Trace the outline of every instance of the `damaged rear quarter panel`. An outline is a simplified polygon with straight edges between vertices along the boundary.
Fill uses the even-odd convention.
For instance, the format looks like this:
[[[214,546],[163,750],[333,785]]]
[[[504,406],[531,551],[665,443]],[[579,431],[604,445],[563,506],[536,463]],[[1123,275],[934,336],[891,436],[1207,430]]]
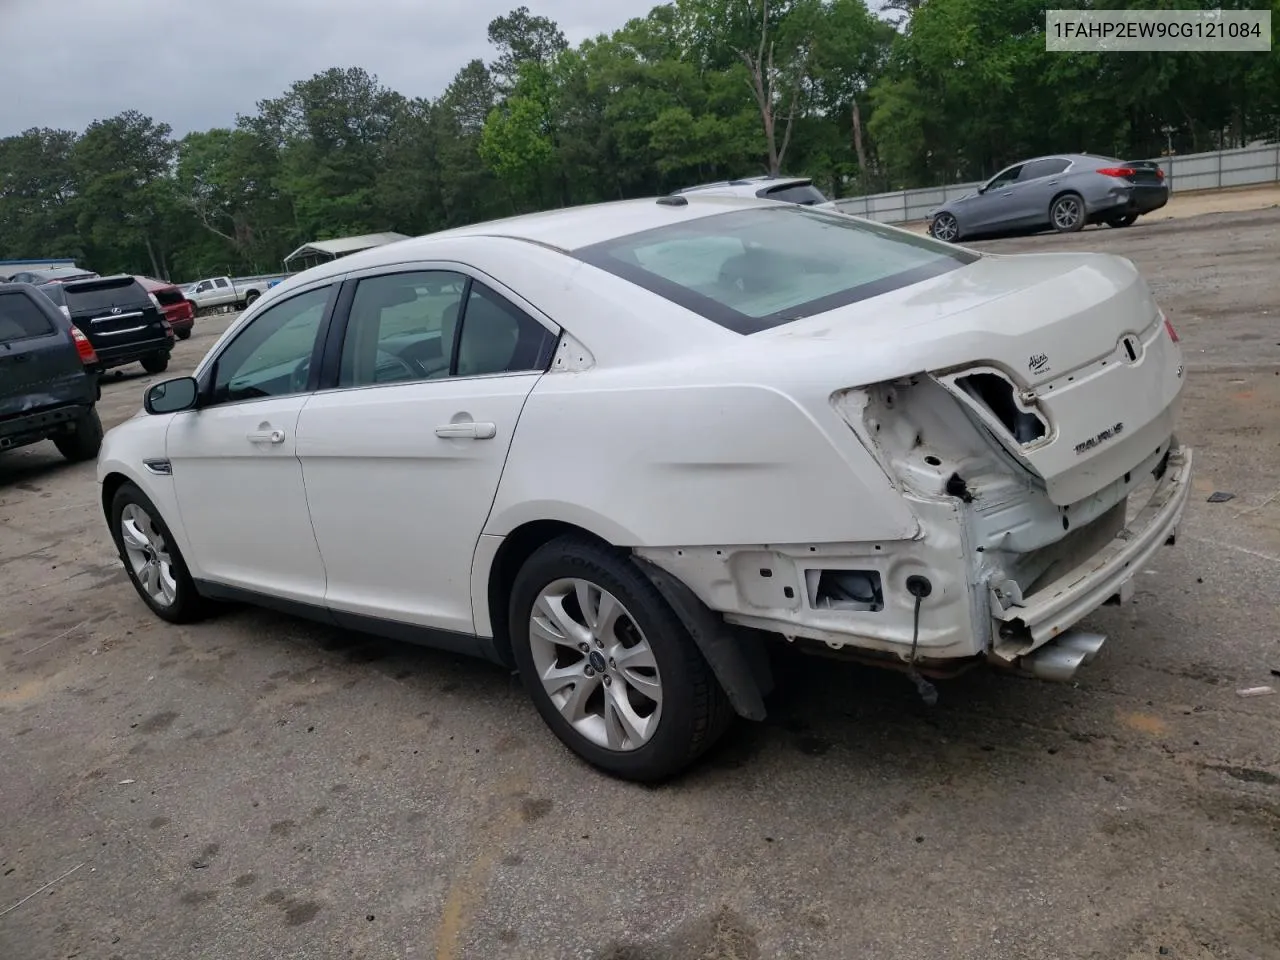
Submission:
[[[583,526],[620,547],[703,546],[781,542],[829,543],[856,540],[893,540],[914,537],[918,526],[909,508],[831,408],[826,389],[820,397],[802,398],[734,368],[732,381],[703,365],[667,364],[660,367],[598,368],[580,374],[544,377],[529,396],[508,460],[520,468],[505,471],[485,534],[502,536],[526,522],[551,518]]]

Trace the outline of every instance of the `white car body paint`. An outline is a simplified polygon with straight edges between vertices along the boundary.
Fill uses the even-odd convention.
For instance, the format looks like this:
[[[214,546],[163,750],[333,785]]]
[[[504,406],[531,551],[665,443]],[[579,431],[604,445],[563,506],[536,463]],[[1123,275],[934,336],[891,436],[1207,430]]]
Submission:
[[[242,327],[277,301],[321,280],[450,262],[484,278],[562,336],[549,372],[330,391],[297,397],[297,438],[285,487],[266,491],[266,476],[240,469],[232,440],[210,439],[202,454],[229,458],[186,494],[186,459],[199,460],[179,422],[210,417],[217,409],[132,419],[108,433],[99,461],[99,479],[122,474],[143,488],[168,520],[195,575],[302,599],[315,592],[315,549],[328,569],[322,594],[333,608],[491,638],[490,571],[504,540],[524,524],[551,519],[578,526],[665,569],[726,620],[825,645],[905,660],[915,635],[922,664],[986,657],[1009,664],[1059,636],[1103,602],[1125,594],[1144,561],[1174,533],[1190,487],[1190,455],[1173,437],[1183,372],[1181,354],[1143,280],[1129,261],[1100,254],[985,255],[949,273],[744,337],[656,294],[562,252],[672,223],[777,203],[690,195],[686,206],[633,201],[483,224],[376,248],[306,272],[273,288],[218,340],[196,375]],[[478,414],[483,402],[502,439],[481,451],[431,433],[459,412]],[[883,590],[879,604],[835,600],[821,592],[823,570],[878,574]],[[965,392],[962,378],[975,373],[1027,419],[1041,435],[1016,441],[991,405]],[[933,588],[914,622],[914,599],[902,586],[912,573],[929,577]],[[1126,505],[1154,469],[1150,504],[1126,525]],[[141,461],[175,454],[175,478],[152,476]],[[238,564],[224,552],[237,537],[259,556]],[[234,417],[236,431],[256,417]]]

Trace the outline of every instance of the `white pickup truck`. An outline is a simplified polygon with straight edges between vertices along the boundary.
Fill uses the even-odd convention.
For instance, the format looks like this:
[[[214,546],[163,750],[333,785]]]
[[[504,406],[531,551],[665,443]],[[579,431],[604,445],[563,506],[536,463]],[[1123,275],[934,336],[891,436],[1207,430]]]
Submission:
[[[226,276],[202,279],[183,288],[184,295],[191,302],[196,313],[210,312],[216,309],[243,309],[255,302],[270,287],[284,279],[286,274],[234,278]]]

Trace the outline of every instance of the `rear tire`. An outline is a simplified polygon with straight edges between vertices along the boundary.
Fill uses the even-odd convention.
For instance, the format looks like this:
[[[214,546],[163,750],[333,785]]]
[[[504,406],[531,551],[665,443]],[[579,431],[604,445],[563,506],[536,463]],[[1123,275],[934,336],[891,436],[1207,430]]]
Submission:
[[[74,433],[54,437],[54,444],[62,455],[71,462],[81,462],[96,459],[100,449],[103,437],[103,428],[96,409],[90,409],[87,413],[76,421]]]
[[[1105,221],[1108,226],[1114,228],[1124,228],[1133,224],[1138,218],[1138,214],[1131,214],[1120,217],[1109,219]]]
[[[168,368],[170,354],[168,352],[164,352],[151,355],[142,359],[141,364],[146,372],[153,374],[158,374],[163,372]]]
[[[261,295],[256,291],[251,291],[245,296],[243,308],[246,309],[252,306]]]
[[[178,339],[184,341],[190,338],[192,332],[190,327],[179,330],[175,330],[175,334]]]
[[[1054,199],[1049,210],[1049,217],[1050,223],[1057,232],[1062,233],[1078,232],[1084,227],[1087,219],[1083,198],[1077,193],[1066,193]]]
[[[114,494],[108,512],[110,530],[126,572],[142,600],[160,618],[173,623],[190,623],[208,616],[216,608],[213,603],[198,594],[184,560],[169,529],[155,506],[136,484],[127,481]]]
[[[683,624],[651,582],[623,552],[581,536],[568,535],[549,542],[532,555],[517,574],[511,593],[509,618],[512,649],[522,679],[540,715],[561,741],[584,760],[615,777],[640,782],[659,782],[679,774],[719,740],[735,716],[723,690]]]

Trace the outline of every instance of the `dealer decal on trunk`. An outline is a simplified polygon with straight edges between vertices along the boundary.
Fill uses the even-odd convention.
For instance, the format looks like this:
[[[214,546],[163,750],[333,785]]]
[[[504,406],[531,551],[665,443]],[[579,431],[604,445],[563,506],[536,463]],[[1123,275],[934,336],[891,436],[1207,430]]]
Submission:
[[[1096,435],[1076,445],[1074,449],[1077,455],[1082,454],[1097,447],[1121,434],[1124,428],[1123,422],[1118,422],[1113,426],[1100,432]]]

